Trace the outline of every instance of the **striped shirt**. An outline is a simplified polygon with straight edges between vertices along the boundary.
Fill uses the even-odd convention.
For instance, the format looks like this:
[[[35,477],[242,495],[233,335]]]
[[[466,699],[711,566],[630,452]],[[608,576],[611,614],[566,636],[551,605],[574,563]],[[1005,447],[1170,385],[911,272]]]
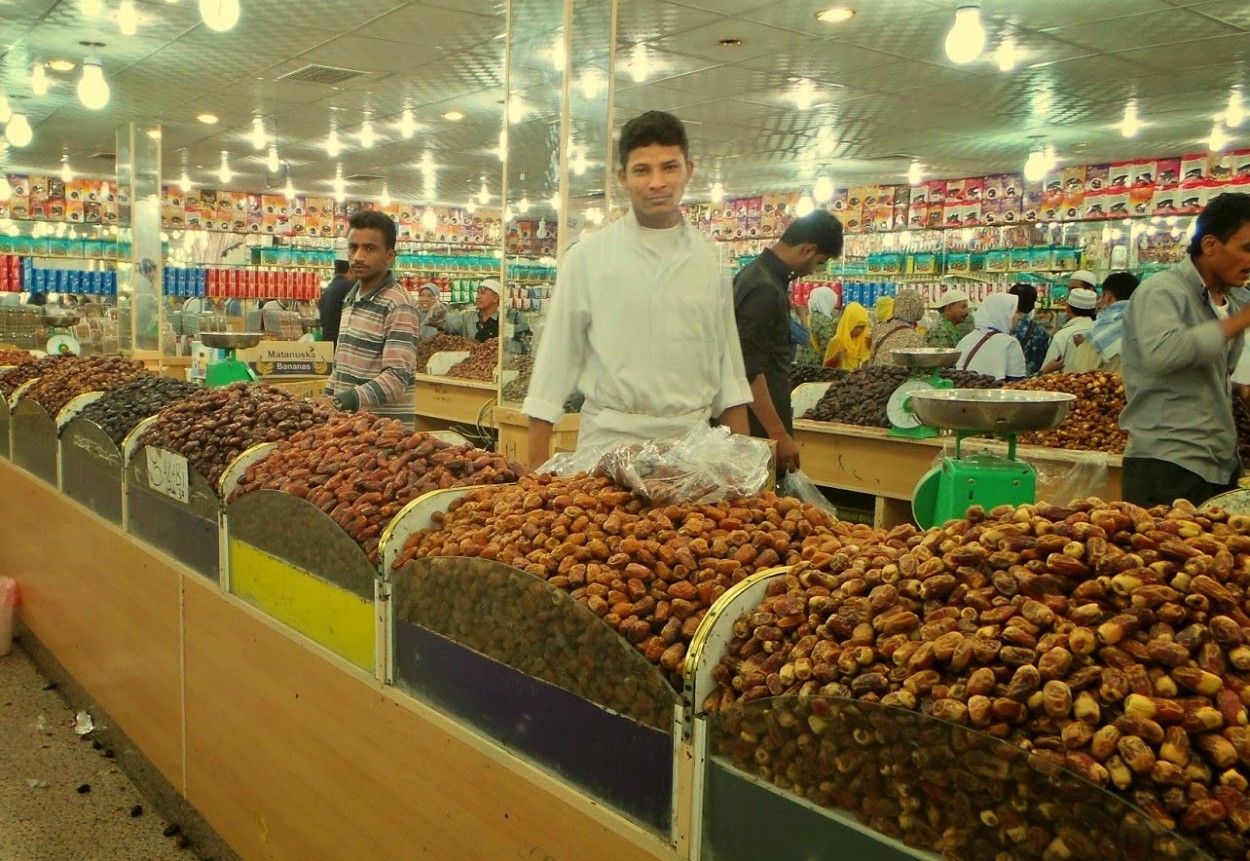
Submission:
[[[388,272],[382,284],[371,293],[361,296],[359,281],[344,299],[338,342],[334,354],[335,367],[326,388],[327,394],[343,397],[347,401],[358,400],[359,410],[406,422],[411,428],[415,422],[415,396],[414,381],[420,325],[416,303]]]

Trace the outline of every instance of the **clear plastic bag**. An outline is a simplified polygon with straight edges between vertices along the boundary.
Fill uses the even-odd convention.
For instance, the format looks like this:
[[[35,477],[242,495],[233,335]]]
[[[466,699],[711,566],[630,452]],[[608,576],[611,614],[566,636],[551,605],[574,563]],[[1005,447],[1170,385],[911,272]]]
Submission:
[[[796,498],[805,503],[812,505],[833,517],[838,519],[838,509],[825,496],[806,474],[799,469],[786,474],[779,485],[778,490],[779,495]]]
[[[616,447],[607,451],[582,451],[555,456],[538,470],[564,476],[588,472],[607,477],[652,504],[709,504],[759,494],[771,478],[771,450],[767,442],[730,433],[727,428],[696,424],[682,438],[672,441],[655,441]]]

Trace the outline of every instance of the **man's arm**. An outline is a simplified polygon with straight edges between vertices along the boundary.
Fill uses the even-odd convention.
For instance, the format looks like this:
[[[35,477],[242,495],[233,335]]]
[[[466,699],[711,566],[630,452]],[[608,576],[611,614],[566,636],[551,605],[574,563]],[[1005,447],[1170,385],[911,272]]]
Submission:
[[[1126,319],[1135,338],[1141,346],[1141,365],[1147,373],[1169,373],[1210,361],[1224,348],[1225,343],[1250,327],[1250,307],[1243,308],[1225,320],[1212,320],[1189,328],[1181,321],[1181,309],[1173,291],[1155,289],[1134,296]]]
[[[719,424],[725,426],[733,433],[744,435],[749,435],[749,429],[747,417],[747,408],[744,404],[731,407],[723,411],[718,417]]]
[[[771,439],[777,441],[777,451],[778,465],[787,471],[794,471],[800,467],[800,457],[798,445],[784,426],[774,404],[764,374],[759,374],[750,382],[753,401],[750,408]]]
[[[584,366],[589,349],[588,338],[590,314],[585,297],[581,258],[584,245],[578,244],[569,251],[559,268],[543,334],[538,345],[528,390],[521,411],[531,419],[531,429],[536,418],[547,424],[546,437],[550,437],[550,427],[564,416],[564,404],[571,393]],[[540,460],[531,466],[536,466],[548,459],[544,453]],[[536,449],[531,441],[531,458]]]
[[[541,419],[530,417],[528,432],[528,458],[527,465],[532,469],[537,469],[550,458],[550,443],[553,425],[551,422]]]
[[[404,399],[413,383],[416,370],[418,336],[420,325],[415,306],[407,302],[396,305],[388,314],[385,323],[386,330],[382,356],[383,369],[375,378],[338,395],[345,409],[352,411],[372,406],[399,403]]]

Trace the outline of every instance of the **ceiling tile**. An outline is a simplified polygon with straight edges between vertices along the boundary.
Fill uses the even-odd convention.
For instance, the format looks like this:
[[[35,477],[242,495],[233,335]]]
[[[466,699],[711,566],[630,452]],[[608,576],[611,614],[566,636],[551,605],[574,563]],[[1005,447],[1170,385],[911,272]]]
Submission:
[[[1218,0],[1218,2],[1206,2],[1200,5],[1192,7],[1194,11],[1206,16],[1211,17],[1244,30],[1250,31],[1250,6],[1240,0]]]
[[[1123,46],[1125,33],[1132,33],[1131,43],[1138,48],[1149,48],[1198,40],[1207,40],[1240,32],[1235,27],[1188,10],[1164,10],[1103,21],[1046,28],[1045,32],[1052,37],[1091,49],[1104,51],[1113,46]]]
[[[1150,70],[1167,71],[1178,71],[1208,67],[1227,67],[1250,62],[1250,33],[1167,45],[1164,49],[1141,48],[1116,53],[1112,56],[1142,65]],[[1213,74],[1224,76],[1217,70]]]
[[[788,30],[762,25],[752,25],[746,33],[742,24],[731,19],[723,18],[718,21],[677,34],[658,39],[655,44],[663,50],[721,63],[731,60],[735,61],[772,53],[799,53],[818,49],[820,40],[814,37],[806,37]],[[744,40],[740,47],[728,49],[718,44],[718,39],[736,38]]]

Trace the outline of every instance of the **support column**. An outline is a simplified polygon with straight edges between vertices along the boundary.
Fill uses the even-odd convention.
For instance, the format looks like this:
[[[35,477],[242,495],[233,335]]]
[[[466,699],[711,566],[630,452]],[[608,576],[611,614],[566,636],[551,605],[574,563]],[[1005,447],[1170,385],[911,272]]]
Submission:
[[[118,270],[119,343],[122,351],[133,358],[157,360],[164,354],[165,309],[162,294],[163,272],[161,231],[161,132],[158,124],[132,122],[118,128],[116,135],[119,240],[122,246]]]

